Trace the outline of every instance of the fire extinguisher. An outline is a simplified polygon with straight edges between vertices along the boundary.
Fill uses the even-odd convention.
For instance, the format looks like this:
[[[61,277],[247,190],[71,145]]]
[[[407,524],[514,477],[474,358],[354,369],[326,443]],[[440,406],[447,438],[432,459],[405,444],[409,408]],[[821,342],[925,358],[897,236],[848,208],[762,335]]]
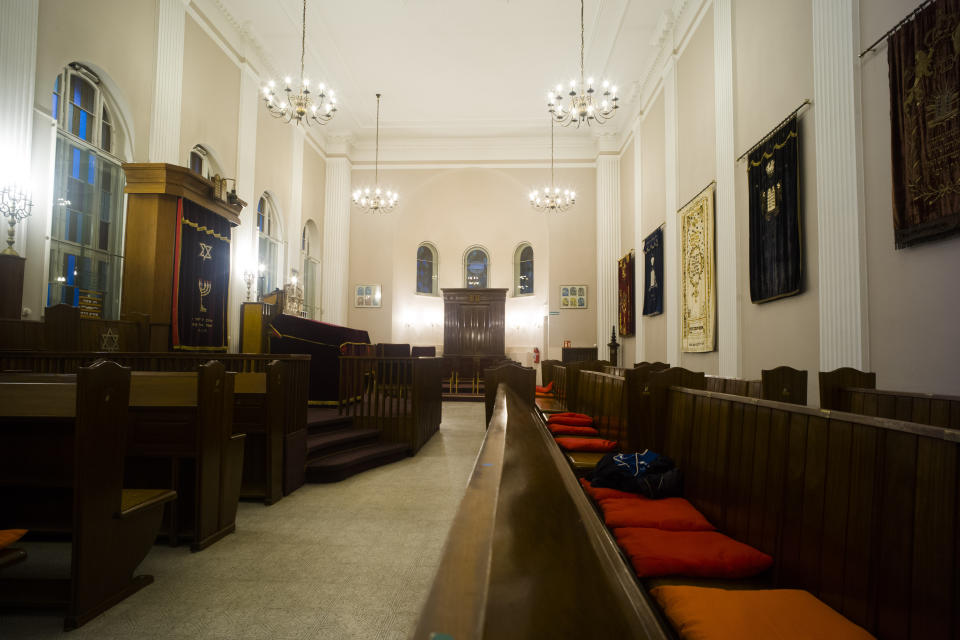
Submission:
[[[538,347],[535,347],[533,351],[534,357],[534,364],[536,364],[540,363],[540,351]]]

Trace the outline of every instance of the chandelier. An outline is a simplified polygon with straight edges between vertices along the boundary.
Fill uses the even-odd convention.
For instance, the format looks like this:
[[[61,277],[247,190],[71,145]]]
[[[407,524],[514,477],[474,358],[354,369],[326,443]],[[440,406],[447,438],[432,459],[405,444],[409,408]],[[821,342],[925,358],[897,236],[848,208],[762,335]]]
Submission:
[[[398,202],[399,196],[395,191],[381,189],[379,182],[378,162],[379,156],[379,125],[380,103],[381,94],[376,94],[377,100],[375,168],[375,184],[373,188],[367,187],[353,192],[353,203],[367,213],[387,213],[393,209]]]
[[[337,110],[335,92],[320,82],[314,95],[309,88],[310,82],[304,75],[305,38],[306,24],[306,0],[303,3],[301,48],[299,86],[295,92],[289,76],[284,79],[284,96],[278,98],[275,92],[276,85],[272,78],[263,89],[263,98],[269,112],[272,116],[288,123],[295,122],[298,126],[303,120],[308,125],[313,123],[324,125],[333,118]]]
[[[530,204],[536,209],[548,212],[564,212],[575,204],[575,191],[568,189],[561,189],[554,184],[554,118],[551,117],[551,165],[550,186],[544,188],[542,194],[539,190],[535,190],[530,193]]]
[[[590,125],[592,120],[601,125],[613,117],[618,106],[617,87],[604,80],[600,90],[594,89],[594,79],[591,77],[584,80],[584,2],[581,0],[580,25],[580,68],[579,85],[576,80],[571,80],[566,94],[569,98],[569,106],[564,108],[563,99],[564,88],[562,84],[556,85],[555,90],[548,92],[548,107],[553,119],[564,127],[574,124],[578,127],[582,124]],[[596,95],[602,89],[602,95]]]

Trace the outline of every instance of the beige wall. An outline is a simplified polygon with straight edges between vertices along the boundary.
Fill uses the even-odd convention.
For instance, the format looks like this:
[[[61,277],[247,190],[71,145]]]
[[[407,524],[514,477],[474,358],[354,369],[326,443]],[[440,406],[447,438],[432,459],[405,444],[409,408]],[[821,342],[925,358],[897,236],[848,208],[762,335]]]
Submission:
[[[240,73],[238,68],[209,37],[190,15],[185,18],[183,83],[181,109],[181,163],[188,166],[190,150],[197,144],[201,144],[212,153],[224,177],[236,177],[236,169],[239,111]]]
[[[620,210],[621,216],[620,239],[620,252],[621,256],[635,249],[635,204],[634,200],[635,188],[634,143],[632,139],[621,151],[619,166],[620,170]],[[624,366],[632,365],[635,361],[636,348],[635,343],[635,337],[617,337],[621,344],[620,353],[620,363]],[[637,283],[642,282],[642,277],[637,277],[634,285],[637,292]],[[642,267],[641,263],[635,261],[635,267]],[[639,320],[637,327],[639,331]]]
[[[876,52],[864,57],[862,63],[862,106],[866,243],[868,283],[870,369],[877,372],[878,387],[891,389],[956,394],[960,388],[960,338],[957,333],[960,313],[957,279],[960,274],[960,238],[956,237],[919,245],[898,251],[894,247],[891,194],[892,190],[887,48],[881,44]],[[920,3],[916,0],[884,0],[861,4],[861,41],[871,43]]]
[[[641,127],[641,176],[642,238],[646,237],[665,222],[666,207],[664,154],[665,150],[665,107],[662,91],[648,109]],[[666,362],[667,358],[666,337],[667,313],[653,316],[642,316],[638,319],[644,333],[644,360]]]
[[[818,401],[819,331],[815,141],[815,109],[807,108],[800,119],[800,209],[803,227],[804,275],[802,292],[795,296],[762,304],[752,304],[750,299],[749,252],[749,202],[746,159],[737,164],[736,182],[738,247],[737,272],[740,294],[741,378],[758,379],[762,370],[784,365],[808,371],[808,401],[815,405]],[[812,12],[810,3],[793,0],[737,0],[734,5],[733,37],[734,43],[735,85],[734,89],[735,149],[740,156],[805,99],[813,96]]]
[[[682,207],[716,178],[715,163],[716,133],[715,128],[713,26],[713,12],[709,11],[697,28],[677,62],[678,194],[678,206]],[[719,368],[717,351],[707,353],[681,353],[681,366],[710,374],[716,374]],[[676,261],[670,260],[667,267],[677,267]],[[731,257],[716,255],[717,260],[727,260]],[[679,252],[679,238],[676,246]]]
[[[438,279],[440,287],[463,287],[463,258],[468,246],[483,245],[490,254],[489,287],[509,288],[506,311],[506,346],[518,349],[543,348],[544,305],[549,301],[550,310],[559,310],[559,284],[585,284],[595,290],[595,181],[593,169],[559,169],[558,182],[576,187],[578,204],[566,213],[547,216],[530,208],[527,198],[530,187],[543,181],[544,169],[469,169],[381,170],[381,186],[398,190],[402,203],[393,213],[377,216],[351,210],[351,258],[349,284],[382,284],[382,309],[359,309],[350,304],[348,324],[368,330],[373,341],[442,345],[442,298],[415,294],[415,249],[426,240],[438,250]],[[568,338],[576,345],[594,345],[595,307],[585,311],[563,311],[550,319],[550,344],[558,356],[561,341]],[[513,296],[514,251],[521,242],[530,242],[534,250],[534,296]],[[354,188],[372,183],[374,172],[365,169],[353,171]]]
[[[280,214],[282,222],[278,236],[281,240],[283,247],[278,263],[280,271],[278,275],[280,281],[286,282],[290,274],[283,272],[287,261],[287,250],[299,250],[298,246],[289,247],[287,240],[290,235],[291,225],[300,226],[300,216],[291,212],[291,170],[293,162],[292,148],[294,131],[291,125],[271,117],[264,107],[258,110],[254,195],[249,205],[255,211],[260,197],[266,192],[270,194]]]

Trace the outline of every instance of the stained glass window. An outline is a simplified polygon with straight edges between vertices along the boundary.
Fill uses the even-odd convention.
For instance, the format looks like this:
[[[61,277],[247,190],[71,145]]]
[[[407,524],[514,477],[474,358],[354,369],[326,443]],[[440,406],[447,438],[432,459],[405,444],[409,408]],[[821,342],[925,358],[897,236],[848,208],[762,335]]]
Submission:
[[[418,248],[417,253],[416,276],[417,287],[416,292],[421,294],[436,295],[437,269],[437,260],[436,251],[429,243],[423,243]]]
[[[515,256],[514,272],[515,274],[515,295],[528,295],[534,293],[534,253],[530,244],[524,243],[518,247]]]
[[[488,268],[489,260],[487,252],[481,248],[473,248],[468,251],[465,258],[464,271],[465,269],[465,282],[467,288],[486,288],[487,284]]]

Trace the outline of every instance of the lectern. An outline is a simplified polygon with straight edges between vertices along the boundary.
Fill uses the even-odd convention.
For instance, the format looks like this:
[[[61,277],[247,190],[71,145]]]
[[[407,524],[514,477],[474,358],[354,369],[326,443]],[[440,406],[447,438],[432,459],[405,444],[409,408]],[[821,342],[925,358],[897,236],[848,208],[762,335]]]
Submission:
[[[123,165],[126,179],[127,207],[121,314],[149,316],[150,328],[149,345],[150,351],[166,351],[172,349],[222,351],[226,349],[227,328],[226,324],[230,269],[230,230],[239,223],[243,203],[230,204],[215,196],[213,183],[185,167],[163,163],[128,163]]]

